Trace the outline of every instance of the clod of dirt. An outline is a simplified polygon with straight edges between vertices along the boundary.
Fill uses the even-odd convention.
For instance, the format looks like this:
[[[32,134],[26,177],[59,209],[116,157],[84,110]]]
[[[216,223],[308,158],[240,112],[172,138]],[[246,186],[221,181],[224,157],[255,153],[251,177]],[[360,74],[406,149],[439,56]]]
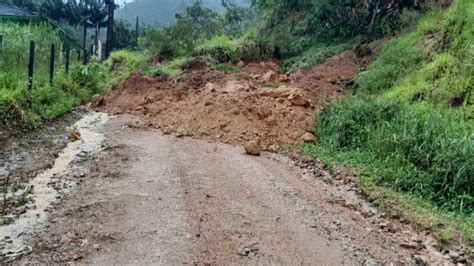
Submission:
[[[301,138],[301,140],[305,142],[306,143],[315,143],[317,140],[317,138],[312,134],[308,132],[306,132]]]
[[[269,152],[276,153],[280,150],[280,146],[276,145],[278,144],[273,144],[271,145],[267,148],[268,153]]]
[[[206,62],[203,58],[199,57],[197,57],[190,60],[183,64],[181,68],[183,71],[200,70],[204,69],[207,67],[207,63]]]
[[[369,45],[360,44],[362,45],[358,45],[354,48],[354,52],[357,57],[361,58],[366,57],[372,55],[373,52]]]
[[[239,61],[236,66],[240,68],[244,67],[246,65],[244,61]]]
[[[262,150],[260,146],[257,141],[248,141],[244,146],[244,148],[247,154],[255,156],[260,156]]]
[[[278,81],[279,79],[279,75],[272,70],[270,70],[261,77],[260,81],[263,83],[273,83]]]
[[[70,133],[69,138],[70,141],[73,142],[77,141],[81,139],[81,136],[80,132],[74,131]]]
[[[104,97],[98,94],[94,95],[91,99],[91,106],[94,108],[96,108],[104,105],[105,102]]]
[[[358,209],[357,203],[355,202],[350,200],[346,200],[343,205],[345,207],[352,210],[357,211]]]
[[[310,106],[310,101],[304,97],[300,94],[296,93],[292,93],[288,98],[292,103],[293,105],[298,106],[306,107]]]

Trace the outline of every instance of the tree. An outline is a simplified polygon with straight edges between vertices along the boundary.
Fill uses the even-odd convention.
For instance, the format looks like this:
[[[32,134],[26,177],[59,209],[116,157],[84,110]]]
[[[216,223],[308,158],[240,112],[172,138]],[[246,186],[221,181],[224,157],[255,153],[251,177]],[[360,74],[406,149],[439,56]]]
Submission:
[[[82,25],[83,29],[83,48],[86,49],[87,29],[94,26],[90,21],[91,16],[90,11],[88,0],[68,0],[66,5],[65,12],[66,18],[69,24],[77,28]]]
[[[40,13],[41,15],[49,18],[57,22],[58,24],[61,20],[61,19],[65,18],[66,4],[61,0],[50,0],[43,2],[40,7]]]
[[[107,26],[108,10],[108,8],[104,0],[86,0],[88,1],[89,13],[89,20],[91,23],[95,28],[95,34],[94,41],[96,48],[96,52],[98,46],[101,27],[102,28]]]
[[[226,12],[223,16],[227,29],[227,34],[231,36],[235,36],[241,34],[242,28],[242,22],[244,19],[246,10],[248,12],[249,10],[238,6],[228,0],[222,0],[222,5],[226,8]]]
[[[114,44],[113,49],[133,49],[135,45],[135,34],[132,30],[131,28],[131,24],[126,22],[123,20],[118,20],[120,21],[115,21],[114,26]]]
[[[20,7],[33,11],[37,11],[38,7],[34,0],[9,0],[5,2],[8,3],[12,5]]]

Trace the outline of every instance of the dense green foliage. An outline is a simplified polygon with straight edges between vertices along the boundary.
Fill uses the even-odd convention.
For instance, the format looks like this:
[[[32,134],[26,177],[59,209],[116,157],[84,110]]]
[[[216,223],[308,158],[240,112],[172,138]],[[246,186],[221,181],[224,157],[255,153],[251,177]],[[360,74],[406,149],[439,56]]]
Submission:
[[[150,51],[153,55],[158,56],[164,59],[172,59],[200,55],[211,56],[216,60],[222,62],[235,62],[242,58],[247,58],[251,61],[262,57],[265,52],[267,57],[269,49],[265,49],[262,43],[257,43],[255,31],[248,30],[254,18],[254,10],[249,8],[244,8],[231,4],[225,4],[226,12],[221,15],[204,6],[201,2],[197,1],[192,5],[185,8],[184,11],[176,15],[176,24],[162,29],[158,28],[145,31],[144,36],[140,38],[140,49]]]
[[[442,209],[471,214],[474,210],[474,126],[473,117],[474,17],[474,3],[466,1],[456,1],[448,11],[434,10],[425,15],[419,22],[415,30],[397,37],[384,46],[375,62],[365,71],[361,73],[356,83],[356,94],[339,103],[325,107],[316,124],[319,137],[319,146],[305,147],[308,151],[319,153],[323,152],[342,153],[348,155],[349,160],[370,166],[379,184],[407,192],[425,199]]]
[[[79,62],[72,60],[70,74],[66,75],[64,68],[65,58],[64,54],[60,54],[61,41],[58,37],[57,31],[48,24],[36,25],[20,25],[12,23],[1,23],[0,28],[0,34],[4,36],[3,41],[3,47],[0,57],[0,123],[10,128],[33,128],[38,126],[45,120],[49,120],[67,112],[79,104],[87,102],[92,95],[102,91],[103,77],[99,77],[101,65],[93,62],[85,67]],[[36,41],[34,74],[33,79],[33,89],[29,92],[27,74],[29,44],[30,40]],[[52,85],[49,81],[49,53],[51,43],[56,44],[56,65],[55,78]],[[75,59],[74,53],[71,53],[71,59]]]
[[[131,50],[135,49],[138,45],[137,40],[138,42],[137,37],[138,37],[136,32],[132,30],[131,24],[128,23],[122,20],[118,20],[120,21],[115,21],[114,28],[114,43],[113,48],[116,50],[121,50],[126,49]]]
[[[337,52],[353,43],[366,39],[377,38],[396,31],[412,23],[418,15],[417,9],[422,7],[420,2],[400,1],[377,0],[373,1],[343,1],[315,0],[293,1],[265,0],[256,0],[257,5],[262,11],[264,18],[260,31],[266,42],[276,49],[281,58],[284,59],[282,70],[291,71],[308,67],[320,62],[322,58],[333,52]]]

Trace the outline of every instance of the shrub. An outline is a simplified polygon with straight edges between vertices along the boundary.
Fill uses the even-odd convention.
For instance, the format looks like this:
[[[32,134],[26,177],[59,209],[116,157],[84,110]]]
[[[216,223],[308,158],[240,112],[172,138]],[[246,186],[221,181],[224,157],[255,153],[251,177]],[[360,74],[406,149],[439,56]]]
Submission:
[[[233,62],[237,62],[239,58],[236,45],[233,41],[229,39],[229,37],[225,35],[219,35],[203,42],[203,43],[194,50],[193,54],[196,56],[208,56],[216,60],[221,63]]]
[[[112,52],[109,58],[105,63],[107,69],[109,80],[107,87],[111,87],[117,84],[124,79],[126,79],[133,71],[137,70],[143,73],[149,72],[151,67],[149,54],[146,52],[135,52],[124,50],[120,50]]]

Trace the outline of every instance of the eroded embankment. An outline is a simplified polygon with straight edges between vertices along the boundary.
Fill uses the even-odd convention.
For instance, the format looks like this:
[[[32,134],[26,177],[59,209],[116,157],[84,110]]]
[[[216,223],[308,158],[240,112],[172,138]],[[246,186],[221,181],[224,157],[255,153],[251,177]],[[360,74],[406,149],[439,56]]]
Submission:
[[[92,102],[95,110],[117,114],[134,114],[143,116],[146,122],[137,124],[132,126],[159,128],[166,134],[175,133],[182,136],[188,136],[238,145],[250,141],[258,141],[264,150],[276,152],[287,145],[297,144],[306,131],[312,131],[314,116],[322,104],[333,101],[339,98],[347,84],[353,80],[357,74],[359,59],[351,50],[329,58],[325,63],[304,71],[291,74],[278,74],[276,62],[270,61],[240,65],[240,73],[225,73],[207,69],[204,64],[188,64],[183,67],[183,73],[175,84],[168,76],[147,77],[135,72],[117,87],[109,91],[104,98],[97,98]]]

